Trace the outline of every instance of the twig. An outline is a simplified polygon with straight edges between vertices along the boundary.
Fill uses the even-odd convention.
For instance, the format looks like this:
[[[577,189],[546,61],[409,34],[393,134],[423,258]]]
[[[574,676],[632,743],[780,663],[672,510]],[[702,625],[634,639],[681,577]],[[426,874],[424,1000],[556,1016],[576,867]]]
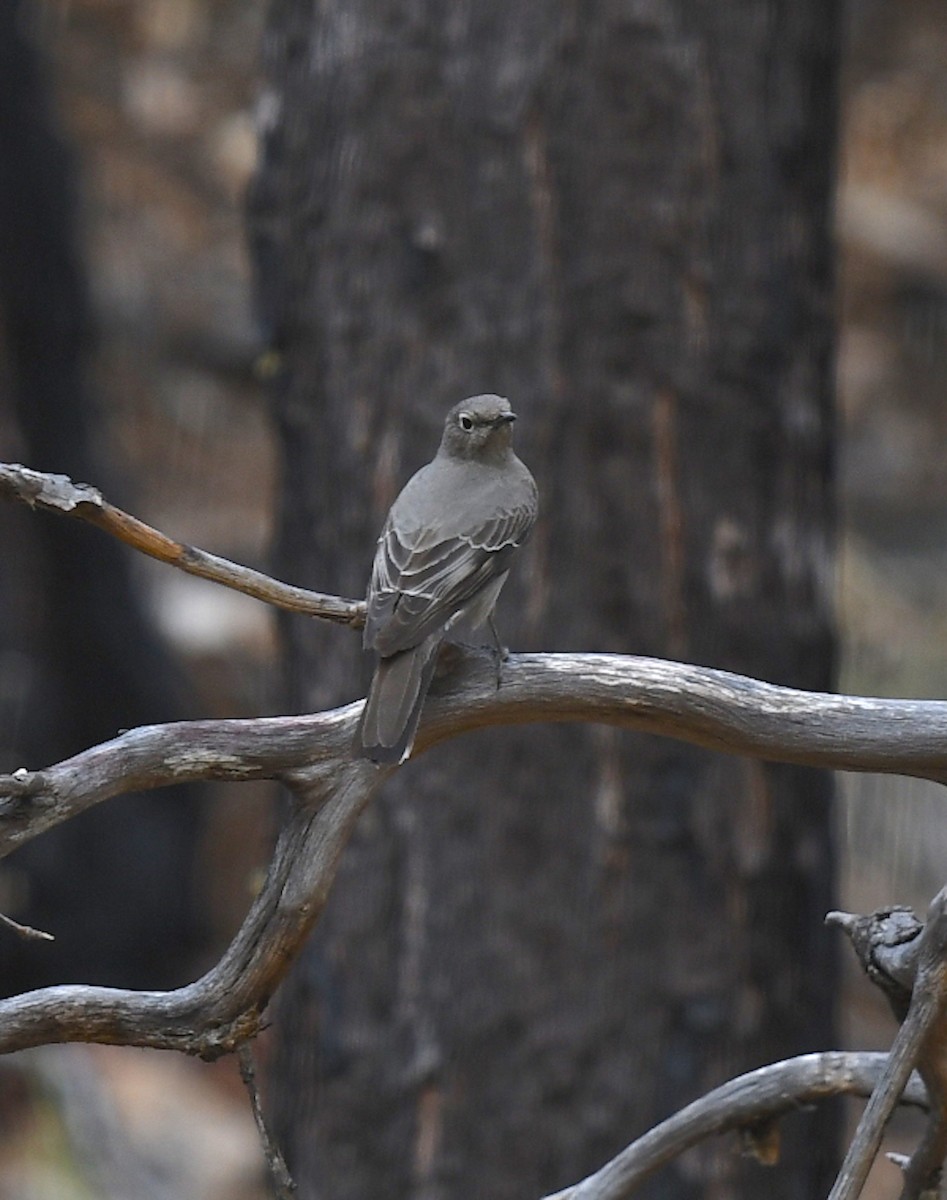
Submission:
[[[263,1113],[257,1084],[255,1067],[251,1047],[247,1041],[239,1046],[238,1053],[240,1073],[247,1091],[269,1171],[275,1197],[279,1200],[294,1200],[296,1193],[296,1187],[280,1149],[270,1135]]]
[[[545,1200],[623,1200],[658,1170],[702,1140],[732,1130],[743,1130],[773,1120],[805,1104],[838,1095],[868,1095],[881,1075],[888,1056],[880,1053],[828,1052],[801,1056],[752,1071],[715,1089],[647,1132],[594,1174],[579,1183],[545,1198]],[[926,1097],[920,1079],[912,1078],[901,1102],[926,1107]]]
[[[0,913],[0,922],[24,938],[30,940],[55,941],[54,935],[45,931],[18,922],[6,914]]]
[[[173,539],[107,502],[98,490],[90,485],[73,483],[67,476],[39,472],[18,464],[0,463],[0,495],[55,514],[74,517],[92,524],[137,550],[192,575],[217,583],[283,609],[316,617],[358,628],[364,623],[364,602],[314,592],[278,581],[265,574]]]

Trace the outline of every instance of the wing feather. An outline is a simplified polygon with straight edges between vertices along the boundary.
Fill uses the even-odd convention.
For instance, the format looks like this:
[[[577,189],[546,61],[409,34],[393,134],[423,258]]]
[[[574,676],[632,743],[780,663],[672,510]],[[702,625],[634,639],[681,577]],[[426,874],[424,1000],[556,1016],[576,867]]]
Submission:
[[[447,624],[451,617],[508,568],[512,552],[527,539],[535,514],[534,504],[521,504],[495,513],[475,528],[443,538],[432,525],[400,530],[390,516],[378,542],[369,592],[364,644],[386,656],[408,649]]]

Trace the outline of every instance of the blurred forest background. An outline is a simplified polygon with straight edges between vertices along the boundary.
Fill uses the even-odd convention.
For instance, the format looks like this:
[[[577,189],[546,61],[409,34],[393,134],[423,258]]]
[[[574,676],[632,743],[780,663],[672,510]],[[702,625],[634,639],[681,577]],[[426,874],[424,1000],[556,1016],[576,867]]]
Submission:
[[[46,61],[54,111],[80,176],[82,253],[88,275],[96,347],[90,385],[97,408],[92,461],[110,462],[109,497],[175,537],[265,570],[274,515],[275,457],[259,386],[267,370],[252,315],[242,202],[255,163],[260,44],[266,7],[255,0],[39,0],[23,7]],[[894,696],[947,697],[947,403],[947,30],[941,0],[851,0],[843,96],[838,200],[840,485],[838,612],[843,648],[840,690]],[[15,1200],[66,1200],[115,1196],[142,1171],[135,1195],[238,1200],[263,1195],[259,1149],[233,1063],[210,1066],[143,1052],[65,1046],[0,1063],[0,1195]],[[278,709],[273,616],[263,606],[141,559],[133,564],[133,585],[178,659],[189,691],[188,715],[253,716]],[[846,776],[839,810],[843,906],[861,911],[892,901],[922,906],[944,880],[947,829],[935,788],[915,781]],[[211,787],[199,831],[202,926],[187,935],[192,972],[208,961],[242,917],[271,834],[275,798],[264,789]],[[881,1005],[857,979],[849,988],[847,1044],[885,1046],[892,1030]],[[71,470],[64,462],[30,460],[0,394],[0,457],[48,470]],[[0,907],[18,916],[29,904],[15,861],[0,867]]]

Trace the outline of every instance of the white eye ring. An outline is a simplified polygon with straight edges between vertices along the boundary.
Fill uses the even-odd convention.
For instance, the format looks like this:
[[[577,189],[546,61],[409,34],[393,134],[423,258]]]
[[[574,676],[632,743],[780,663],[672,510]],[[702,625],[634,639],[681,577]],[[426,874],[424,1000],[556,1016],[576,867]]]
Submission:
[[[474,420],[466,413],[461,413],[458,417],[458,423],[463,430],[468,432],[472,430],[474,426]]]

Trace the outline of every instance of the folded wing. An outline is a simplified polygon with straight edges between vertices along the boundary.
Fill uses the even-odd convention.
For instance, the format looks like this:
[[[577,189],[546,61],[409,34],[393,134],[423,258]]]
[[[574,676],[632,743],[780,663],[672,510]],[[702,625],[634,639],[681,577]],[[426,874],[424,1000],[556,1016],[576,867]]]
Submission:
[[[397,529],[390,518],[380,537],[374,563],[364,640],[366,646],[386,657],[417,645],[429,635],[447,624],[454,615],[500,575],[509,569],[509,557],[528,535],[534,518],[534,508],[524,505],[499,512],[474,531],[446,538],[438,537],[433,528],[421,526],[407,531]]]

